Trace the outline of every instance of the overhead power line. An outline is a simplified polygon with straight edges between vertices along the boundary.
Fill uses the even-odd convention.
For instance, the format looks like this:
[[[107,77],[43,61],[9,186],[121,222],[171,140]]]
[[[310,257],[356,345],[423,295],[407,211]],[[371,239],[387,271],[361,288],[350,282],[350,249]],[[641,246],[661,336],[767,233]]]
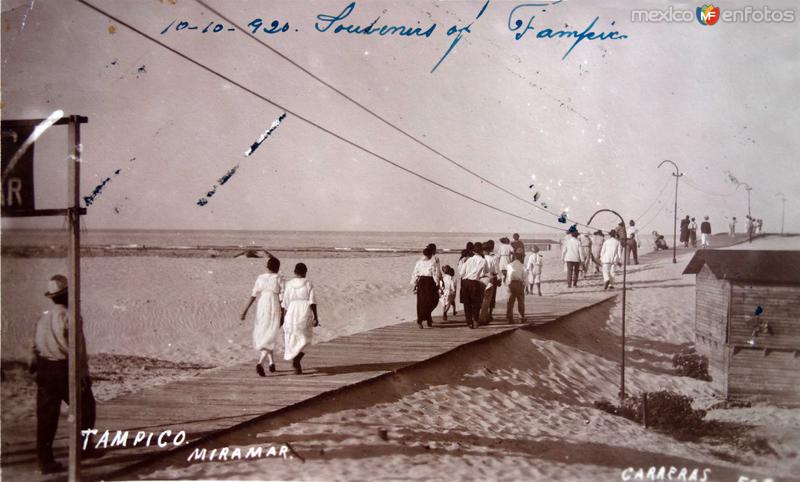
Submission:
[[[189,62],[218,77],[267,103],[279,109],[349,145],[391,165],[405,172],[456,195],[496,211],[524,221],[550,229],[561,230],[563,228],[548,225],[497,207],[468,195],[420,174],[364,147],[328,129],[285,106],[262,95],[221,73],[169,46],[115,16],[84,0],[75,0],[79,3],[114,21],[167,50]]]
[[[238,30],[312,78],[338,94],[370,115],[414,142],[428,150],[462,170],[479,179],[485,183],[519,200],[551,215],[558,217],[561,215],[549,210],[538,204],[516,194],[490,180],[460,163],[433,147],[414,136],[382,116],[298,63],[280,51],[268,44],[248,30],[225,15],[207,4],[204,0],[194,0],[200,5],[233,26]],[[592,227],[568,218],[566,218],[569,222],[591,228]]]

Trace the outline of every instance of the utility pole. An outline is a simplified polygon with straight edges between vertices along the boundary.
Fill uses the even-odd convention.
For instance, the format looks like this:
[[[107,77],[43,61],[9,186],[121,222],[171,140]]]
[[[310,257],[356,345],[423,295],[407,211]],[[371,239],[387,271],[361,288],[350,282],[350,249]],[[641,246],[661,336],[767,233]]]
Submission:
[[[678,167],[673,161],[669,160],[664,160],[659,164],[657,168],[660,168],[664,163],[668,163],[672,164],[675,168],[675,173],[671,174],[675,177],[676,184],[675,185],[675,198],[674,209],[673,232],[673,263],[677,263],[676,254],[676,246],[677,214],[678,181],[684,174],[680,172]]]
[[[776,196],[780,198],[782,202],[782,207],[781,228],[781,235],[784,235],[784,226],[785,212],[785,208],[786,196],[782,193],[777,193]]]

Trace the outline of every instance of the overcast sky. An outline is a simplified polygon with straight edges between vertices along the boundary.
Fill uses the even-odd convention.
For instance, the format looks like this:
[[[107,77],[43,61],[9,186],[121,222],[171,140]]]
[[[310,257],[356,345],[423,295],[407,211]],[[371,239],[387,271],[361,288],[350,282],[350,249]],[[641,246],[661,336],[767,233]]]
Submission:
[[[780,230],[780,191],[787,196],[787,230],[800,231],[800,177],[797,160],[800,144],[800,24],[794,23],[631,23],[630,8],[696,8],[700,3],[568,1],[542,9],[524,8],[515,18],[526,20],[534,13],[533,30],[517,41],[508,26],[510,10],[524,2],[493,1],[435,72],[430,71],[452,42],[446,29],[473,21],[484,1],[360,1],[344,23],[418,26],[438,25],[430,38],[406,38],[322,33],[313,29],[317,14],[339,14],[348,1],[208,1],[243,26],[256,17],[290,22],[288,32],[258,37],[420,140],[486,178],[528,200],[538,191],[552,212],[568,208],[570,216],[584,223],[597,208],[612,208],[652,230],[671,233],[674,184],[669,168],[655,168],[664,158],[676,161],[685,174],[679,189],[679,215],[709,216],[716,230],[723,230],[731,215],[743,220],[747,210],[747,194],[732,183],[726,171],[752,186],[752,215],[764,218],[767,230]],[[90,117],[83,129],[82,192],[87,196],[104,178],[113,177],[84,218],[89,229],[227,229],[548,232],[545,228],[512,218],[433,186],[337,139],[290,114],[249,159],[242,155],[283,111],[218,78],[72,0],[2,1],[2,118],[41,118],[57,109]],[[390,160],[481,201],[560,229],[557,219],[478,180],[385,125],[240,32],[201,33],[201,29],[216,17],[192,0],[90,0],[112,14],[281,105]],[[53,127],[35,147],[36,207],[63,207],[66,197],[66,127]],[[617,30],[627,39],[581,42],[563,59],[573,40],[534,38],[545,27],[583,30],[597,16],[594,32]],[[237,162],[240,170],[202,208],[195,203]],[[61,226],[62,219],[3,219],[3,227]],[[159,34],[172,20],[186,20],[200,29]],[[797,8],[793,3],[767,2],[770,8]],[[722,7],[734,10],[747,4],[727,2]],[[609,217],[596,224],[613,225]]]

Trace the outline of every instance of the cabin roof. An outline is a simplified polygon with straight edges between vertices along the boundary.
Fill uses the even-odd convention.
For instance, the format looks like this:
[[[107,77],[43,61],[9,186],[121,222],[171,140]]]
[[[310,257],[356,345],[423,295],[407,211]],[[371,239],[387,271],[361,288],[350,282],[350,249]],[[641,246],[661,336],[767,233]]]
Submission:
[[[800,284],[800,251],[773,251],[740,250],[728,249],[724,250],[702,249],[697,251],[684,270],[682,274],[698,274],[705,264],[718,279],[758,282],[776,282]]]

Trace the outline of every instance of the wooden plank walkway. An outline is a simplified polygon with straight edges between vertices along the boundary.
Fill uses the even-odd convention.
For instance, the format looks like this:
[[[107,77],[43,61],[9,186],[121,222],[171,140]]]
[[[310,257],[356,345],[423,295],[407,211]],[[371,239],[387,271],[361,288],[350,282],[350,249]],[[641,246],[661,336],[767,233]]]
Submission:
[[[104,431],[130,431],[128,447],[109,449],[102,458],[86,461],[83,470],[86,479],[104,479],[124,473],[131,477],[131,467],[168,453],[171,447],[158,447],[155,440],[159,433],[167,430],[187,432],[187,442],[197,442],[216,433],[229,430],[246,422],[276,414],[302,403],[313,403],[313,399],[388,375],[394,371],[430,360],[459,347],[517,329],[523,325],[496,321],[478,329],[467,329],[461,314],[446,321],[437,318],[435,328],[420,330],[414,321],[387,326],[312,345],[303,361],[304,373],[296,376],[289,362],[278,359],[277,372],[262,378],[257,375],[252,362],[205,371],[186,379],[123,396],[98,405],[97,430]],[[531,325],[543,324],[613,297],[606,292],[575,293],[543,297],[527,296],[527,323]],[[18,480],[57,480],[65,476],[45,478],[37,473],[35,462],[35,430],[31,429],[25,440],[21,440],[3,454],[3,475]],[[137,431],[156,433],[150,447],[130,447]],[[62,458],[66,452],[65,421],[62,417],[56,444],[57,457]],[[495,314],[504,314],[504,307]]]

